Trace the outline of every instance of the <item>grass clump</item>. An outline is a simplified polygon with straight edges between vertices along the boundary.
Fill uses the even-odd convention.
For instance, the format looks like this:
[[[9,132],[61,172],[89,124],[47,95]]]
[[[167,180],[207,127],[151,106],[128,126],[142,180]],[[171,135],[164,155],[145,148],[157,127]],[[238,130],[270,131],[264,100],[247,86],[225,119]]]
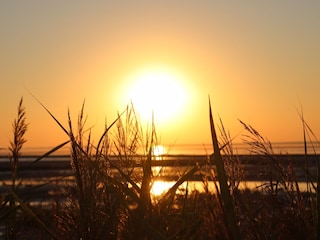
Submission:
[[[27,126],[22,98],[18,107],[18,115],[13,124],[14,139],[9,146],[12,180],[5,193],[1,193],[0,221],[5,223],[6,234],[7,239],[26,239],[35,237],[45,239],[288,239],[317,239],[319,235],[319,175],[310,171],[310,165],[304,164],[303,169],[308,187],[306,192],[301,190],[296,172],[296,162],[288,155],[275,154],[271,143],[250,125],[240,121],[244,129],[243,140],[250,148],[251,152],[247,161],[240,160],[240,156],[235,153],[232,145],[233,139],[226,130],[221,119],[218,128],[215,124],[209,99],[209,120],[212,142],[213,154],[200,158],[175,176],[175,183],[161,195],[156,198],[149,192],[163,171],[153,171],[155,160],[155,148],[159,142],[153,121],[145,129],[141,124],[133,106],[129,105],[111,124],[105,124],[105,128],[97,142],[92,137],[90,128],[86,128],[87,117],[85,113],[85,103],[81,108],[75,125],[69,111],[67,117],[69,125],[65,126],[43,105],[39,102],[66,135],[66,140],[33,161],[30,167],[36,167],[42,160],[69,143],[70,149],[70,181],[63,177],[58,180],[49,180],[44,185],[55,185],[56,193],[54,203],[50,209],[31,206],[23,191],[19,191],[22,181],[19,175],[19,160]],[[190,191],[188,187],[196,176],[200,178],[204,191]],[[261,182],[255,189],[243,189],[239,186],[251,178]],[[304,136],[304,144],[307,145],[307,136],[315,137],[301,115]],[[254,165],[254,171],[247,168],[247,164]],[[305,150],[305,158],[307,162],[310,156]],[[26,188],[32,193],[36,188]],[[219,128],[220,138],[215,130]],[[38,230],[32,233],[30,229]],[[251,156],[255,156],[253,163]],[[184,183],[186,187],[181,190]]]
[[[23,103],[23,98],[21,98],[18,105],[17,112],[17,116],[14,120],[12,125],[13,135],[13,139],[10,143],[9,150],[9,157],[11,176],[11,184],[7,185],[5,181],[3,181],[2,186],[6,188],[6,192],[1,192],[0,204],[0,226],[3,226],[4,221],[5,239],[22,239],[31,237],[25,232],[30,232],[30,229],[35,229],[36,235],[45,236],[56,239],[54,232],[46,226],[50,225],[45,223],[40,217],[41,213],[35,213],[35,209],[30,206],[24,194],[30,191],[31,193],[37,189],[33,188],[30,188],[23,185],[23,178],[19,174],[21,151],[26,141],[25,135],[28,128],[28,124],[26,121],[26,112]]]
[[[294,163],[290,155],[283,155],[275,154],[273,150],[272,144],[250,125],[240,121],[247,133],[244,136],[244,142],[248,144],[251,148],[251,152],[257,156],[258,163],[256,169],[257,179],[262,179],[261,184],[257,186],[257,190],[249,195],[243,195],[240,199],[239,205],[241,206],[242,214],[242,221],[246,228],[244,228],[246,236],[251,236],[251,238],[270,238],[283,239],[287,238],[296,239],[317,239],[312,226],[314,224],[313,213],[313,207],[310,201],[315,195],[310,191],[305,192],[301,191],[294,169]]]

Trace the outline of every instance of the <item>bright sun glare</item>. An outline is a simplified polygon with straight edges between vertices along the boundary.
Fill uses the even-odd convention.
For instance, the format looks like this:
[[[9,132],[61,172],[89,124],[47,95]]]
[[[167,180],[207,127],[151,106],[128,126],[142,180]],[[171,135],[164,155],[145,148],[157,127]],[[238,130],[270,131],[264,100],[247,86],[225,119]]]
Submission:
[[[150,71],[145,71],[134,76],[132,80],[132,85],[129,89],[129,97],[133,104],[141,119],[150,121],[153,113],[156,122],[162,123],[173,119],[183,112],[186,104],[187,94],[185,87],[178,76],[168,71],[154,70],[148,70]]]

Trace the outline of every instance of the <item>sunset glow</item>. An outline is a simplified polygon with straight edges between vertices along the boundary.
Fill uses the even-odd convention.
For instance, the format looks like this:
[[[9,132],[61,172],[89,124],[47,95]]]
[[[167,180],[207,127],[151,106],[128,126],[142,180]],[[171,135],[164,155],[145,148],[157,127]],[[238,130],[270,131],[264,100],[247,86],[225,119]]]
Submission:
[[[270,1],[261,3],[242,2],[234,3],[209,1],[201,3],[197,1],[180,2],[164,1],[152,1],[147,4],[143,1],[122,3],[106,1],[67,4],[63,1],[27,2],[4,1],[0,3],[1,21],[1,74],[2,91],[0,107],[3,118],[0,123],[0,148],[6,148],[11,135],[11,124],[19,97],[24,96],[29,125],[27,147],[52,147],[64,141],[66,136],[32,97],[28,91],[37,97],[62,122],[66,121],[68,108],[75,118],[84,99],[89,127],[94,126],[93,134],[99,135],[106,121],[111,122],[132,102],[140,117],[143,126],[151,122],[153,113],[156,127],[159,131],[164,144],[211,144],[211,137],[208,133],[208,115],[207,96],[210,95],[215,114],[221,116],[225,126],[233,136],[243,129],[238,119],[253,125],[273,142],[292,142],[301,141],[300,119],[295,108],[302,104],[307,122],[317,135],[320,131],[317,127],[320,117],[319,94],[320,85],[319,56],[320,19],[318,1],[304,2],[294,0],[274,3]]]
[[[129,239],[265,239],[268,235],[275,239],[320,239],[320,200],[319,196],[320,118],[320,0],[250,1],[32,1],[0,1],[0,79],[1,86],[0,109],[0,239]]]

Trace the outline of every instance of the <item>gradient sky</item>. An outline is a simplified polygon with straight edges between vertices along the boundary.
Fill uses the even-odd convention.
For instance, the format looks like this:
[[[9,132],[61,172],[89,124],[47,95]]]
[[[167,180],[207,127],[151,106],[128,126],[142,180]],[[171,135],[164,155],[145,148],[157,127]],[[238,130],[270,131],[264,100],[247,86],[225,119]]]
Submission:
[[[238,119],[250,124],[272,141],[302,141],[302,127],[297,111],[302,103],[306,119],[316,134],[320,135],[320,65],[320,1],[303,1],[297,0],[275,1],[91,1],[0,1],[0,76],[1,86],[0,111],[1,115],[0,130],[0,147],[7,147],[12,137],[11,124],[16,115],[16,110],[20,97],[23,96],[27,114],[27,120],[30,124],[26,137],[28,141],[26,146],[54,146],[66,139],[65,135],[28,92],[34,94],[63,124],[67,124],[67,111],[69,107],[72,115],[76,116],[85,98],[88,117],[88,127],[94,126],[93,132],[100,133],[106,118],[109,123],[116,117],[117,111],[124,109],[128,100],[125,94],[137,72],[155,68],[168,70],[180,76],[180,80],[187,91],[187,99],[183,112],[168,123],[159,125],[158,132],[164,144],[210,143],[208,112],[208,95],[210,95],[216,122],[220,116],[232,135],[237,135],[242,129]]]

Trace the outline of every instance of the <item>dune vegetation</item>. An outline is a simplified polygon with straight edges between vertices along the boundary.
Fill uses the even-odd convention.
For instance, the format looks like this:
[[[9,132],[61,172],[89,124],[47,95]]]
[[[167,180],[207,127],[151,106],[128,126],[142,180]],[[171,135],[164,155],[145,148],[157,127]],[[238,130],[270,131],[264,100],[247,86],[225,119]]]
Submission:
[[[180,174],[174,184],[160,196],[154,197],[150,191],[157,178],[153,171],[154,149],[159,143],[156,132],[156,127],[153,123],[145,129],[141,124],[133,106],[129,105],[112,123],[106,126],[99,139],[92,140],[90,129],[86,129],[85,105],[81,107],[77,123],[72,122],[68,112],[68,126],[64,126],[46,107],[39,102],[66,135],[67,140],[39,157],[35,158],[31,164],[35,166],[48,156],[53,154],[66,145],[70,145],[70,165],[72,173],[72,181],[62,180],[55,182],[48,182],[41,185],[54,185],[55,193],[48,206],[32,205],[22,192],[23,178],[19,174],[19,160],[23,146],[26,141],[25,134],[28,128],[25,108],[22,97],[19,103],[17,116],[13,123],[13,139],[9,146],[10,157],[11,181],[2,183],[0,201],[0,238],[9,239],[228,239],[318,239],[320,235],[319,218],[320,214],[319,175],[311,173],[307,164],[310,157],[318,157],[315,152],[311,154],[305,152],[305,164],[303,170],[306,179],[307,189],[301,190],[293,168],[295,163],[286,153],[281,156],[274,154],[271,143],[250,125],[240,121],[245,130],[243,141],[249,145],[259,164],[256,164],[257,179],[261,178],[262,184],[254,189],[240,189],[240,183],[246,181],[246,172],[233,150],[231,137],[220,119],[218,126],[214,121],[210,101],[208,109],[208,118],[212,140],[213,154],[207,156]],[[189,182],[195,174],[201,175],[203,191],[178,190],[182,184]],[[300,115],[305,137],[303,141],[306,146],[310,142],[320,144],[301,114]],[[36,191],[36,187],[29,187],[28,192]],[[215,189],[209,188],[209,184],[213,184]]]

